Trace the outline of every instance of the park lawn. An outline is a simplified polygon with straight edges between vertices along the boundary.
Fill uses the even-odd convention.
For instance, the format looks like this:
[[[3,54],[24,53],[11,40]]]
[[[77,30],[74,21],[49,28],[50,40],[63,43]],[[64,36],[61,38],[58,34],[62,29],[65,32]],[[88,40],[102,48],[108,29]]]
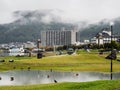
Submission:
[[[58,56],[44,57],[42,59],[38,59],[35,57],[0,57],[0,59],[5,59],[5,62],[0,63],[0,71],[15,70],[26,69],[29,67],[31,67],[31,69],[40,70],[48,70],[52,69],[54,70],[71,71],[88,71],[105,72],[110,72],[110,60],[105,59],[106,54],[102,55],[99,55],[95,53],[83,53],[85,54],[73,55],[62,55]],[[48,84],[32,85],[14,86],[0,86],[0,90],[117,90],[117,88],[120,88],[120,80],[100,80],[102,81],[84,82],[77,83],[73,82],[68,82],[58,83]],[[113,60],[113,72],[120,72],[120,62]],[[8,62],[9,59],[13,59],[16,61],[14,62]]]
[[[0,90],[119,90],[120,88],[120,80],[103,80],[99,81],[85,82],[78,82],[80,83],[76,82],[78,83],[74,82],[68,82],[49,84],[32,85],[15,86],[0,86]]]
[[[105,72],[109,72],[110,70],[110,60],[105,59],[105,56],[107,55],[100,55],[93,53],[84,53],[86,54],[72,55],[61,55],[57,56],[43,57],[42,59],[38,59],[35,57],[0,57],[0,59],[5,59],[6,61],[1,63],[0,61],[0,71],[12,70],[27,69],[29,66],[31,69],[40,70],[48,70],[52,69],[54,70],[71,71],[90,71]],[[120,70],[120,62],[113,60],[113,71],[115,72],[119,72]],[[9,59],[13,59],[16,61],[12,63],[13,62],[8,62]]]

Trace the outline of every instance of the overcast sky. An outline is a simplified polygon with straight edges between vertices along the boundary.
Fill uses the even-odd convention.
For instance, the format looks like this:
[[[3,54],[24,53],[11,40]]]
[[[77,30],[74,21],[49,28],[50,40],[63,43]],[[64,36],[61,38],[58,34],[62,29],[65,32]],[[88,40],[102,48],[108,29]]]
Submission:
[[[112,19],[118,17],[120,17],[120,0],[0,0],[0,23],[6,23],[12,21],[13,21],[12,12],[20,10],[42,10],[53,9],[55,14],[59,14],[62,18],[63,20],[80,21],[85,21],[94,22],[99,21],[103,19]]]

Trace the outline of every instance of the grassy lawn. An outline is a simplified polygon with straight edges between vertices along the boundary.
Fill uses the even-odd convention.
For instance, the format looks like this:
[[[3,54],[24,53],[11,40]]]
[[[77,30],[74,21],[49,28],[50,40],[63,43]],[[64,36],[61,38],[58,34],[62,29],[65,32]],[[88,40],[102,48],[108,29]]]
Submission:
[[[100,55],[96,54],[98,53],[82,53],[84,54],[72,55],[63,55],[57,56],[43,57],[42,59],[38,59],[35,57],[0,57],[0,59],[5,59],[5,62],[0,62],[0,71],[11,70],[27,69],[29,66],[31,69],[42,70],[48,70],[52,69],[55,70],[72,71],[92,71],[109,72],[110,70],[110,60],[105,59],[105,56],[108,54]],[[120,72],[120,62],[119,62],[115,60],[113,60],[113,71],[116,72]],[[8,62],[9,59],[13,59],[16,61],[14,62]]]
[[[42,70],[48,70],[52,69],[54,70],[71,71],[89,71],[106,72],[110,72],[110,60],[105,59],[105,56],[109,55],[107,54],[99,55],[96,53],[84,53],[86,52],[75,55],[63,55],[57,56],[43,57],[42,59],[38,59],[35,57],[0,57],[0,59],[4,59],[6,61],[4,62],[0,62],[0,71],[13,70],[28,69],[26,68],[31,67],[31,69]],[[91,82],[75,83],[71,83],[63,82],[65,83],[48,84],[34,85],[16,86],[0,86],[0,90],[117,90],[117,88],[120,88],[120,80],[115,80],[109,81],[111,80],[106,80],[104,81],[97,81]],[[120,72],[120,62],[113,60],[113,72]],[[14,62],[9,62],[7,61],[11,59],[14,59]]]
[[[66,83],[68,82],[64,83],[49,84],[34,85],[17,86],[2,86],[1,85],[0,90],[118,90],[116,89],[120,90],[117,88],[120,88],[120,80],[110,80],[112,81],[108,80],[103,80],[105,81],[99,81],[89,82],[75,83]]]

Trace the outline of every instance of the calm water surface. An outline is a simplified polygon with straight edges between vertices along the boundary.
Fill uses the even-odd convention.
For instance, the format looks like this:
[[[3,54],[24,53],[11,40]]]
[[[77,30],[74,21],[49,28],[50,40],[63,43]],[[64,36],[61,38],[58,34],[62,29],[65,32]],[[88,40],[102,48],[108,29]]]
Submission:
[[[51,71],[30,70],[31,71],[26,70],[23,70],[19,71],[14,71],[0,72],[0,83],[1,87],[3,85],[22,85],[37,84],[53,83],[55,83],[56,80],[58,83],[61,82],[85,82],[89,81],[102,80],[109,80],[110,78],[110,74],[101,73],[97,72],[65,72],[57,71],[53,71],[49,70]],[[114,73],[113,75],[113,79],[119,79],[120,77],[120,73]]]

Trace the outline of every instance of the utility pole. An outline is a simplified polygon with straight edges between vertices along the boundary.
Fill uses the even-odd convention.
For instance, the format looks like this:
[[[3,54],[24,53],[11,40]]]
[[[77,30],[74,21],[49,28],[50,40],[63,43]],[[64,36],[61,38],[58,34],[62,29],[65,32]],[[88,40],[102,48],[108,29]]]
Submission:
[[[111,36],[111,58],[110,71],[110,78],[112,81],[113,73],[112,75],[113,71],[113,65],[112,60],[113,62],[112,53],[113,50],[112,41],[113,29],[113,27],[114,23],[112,21],[110,24]]]

